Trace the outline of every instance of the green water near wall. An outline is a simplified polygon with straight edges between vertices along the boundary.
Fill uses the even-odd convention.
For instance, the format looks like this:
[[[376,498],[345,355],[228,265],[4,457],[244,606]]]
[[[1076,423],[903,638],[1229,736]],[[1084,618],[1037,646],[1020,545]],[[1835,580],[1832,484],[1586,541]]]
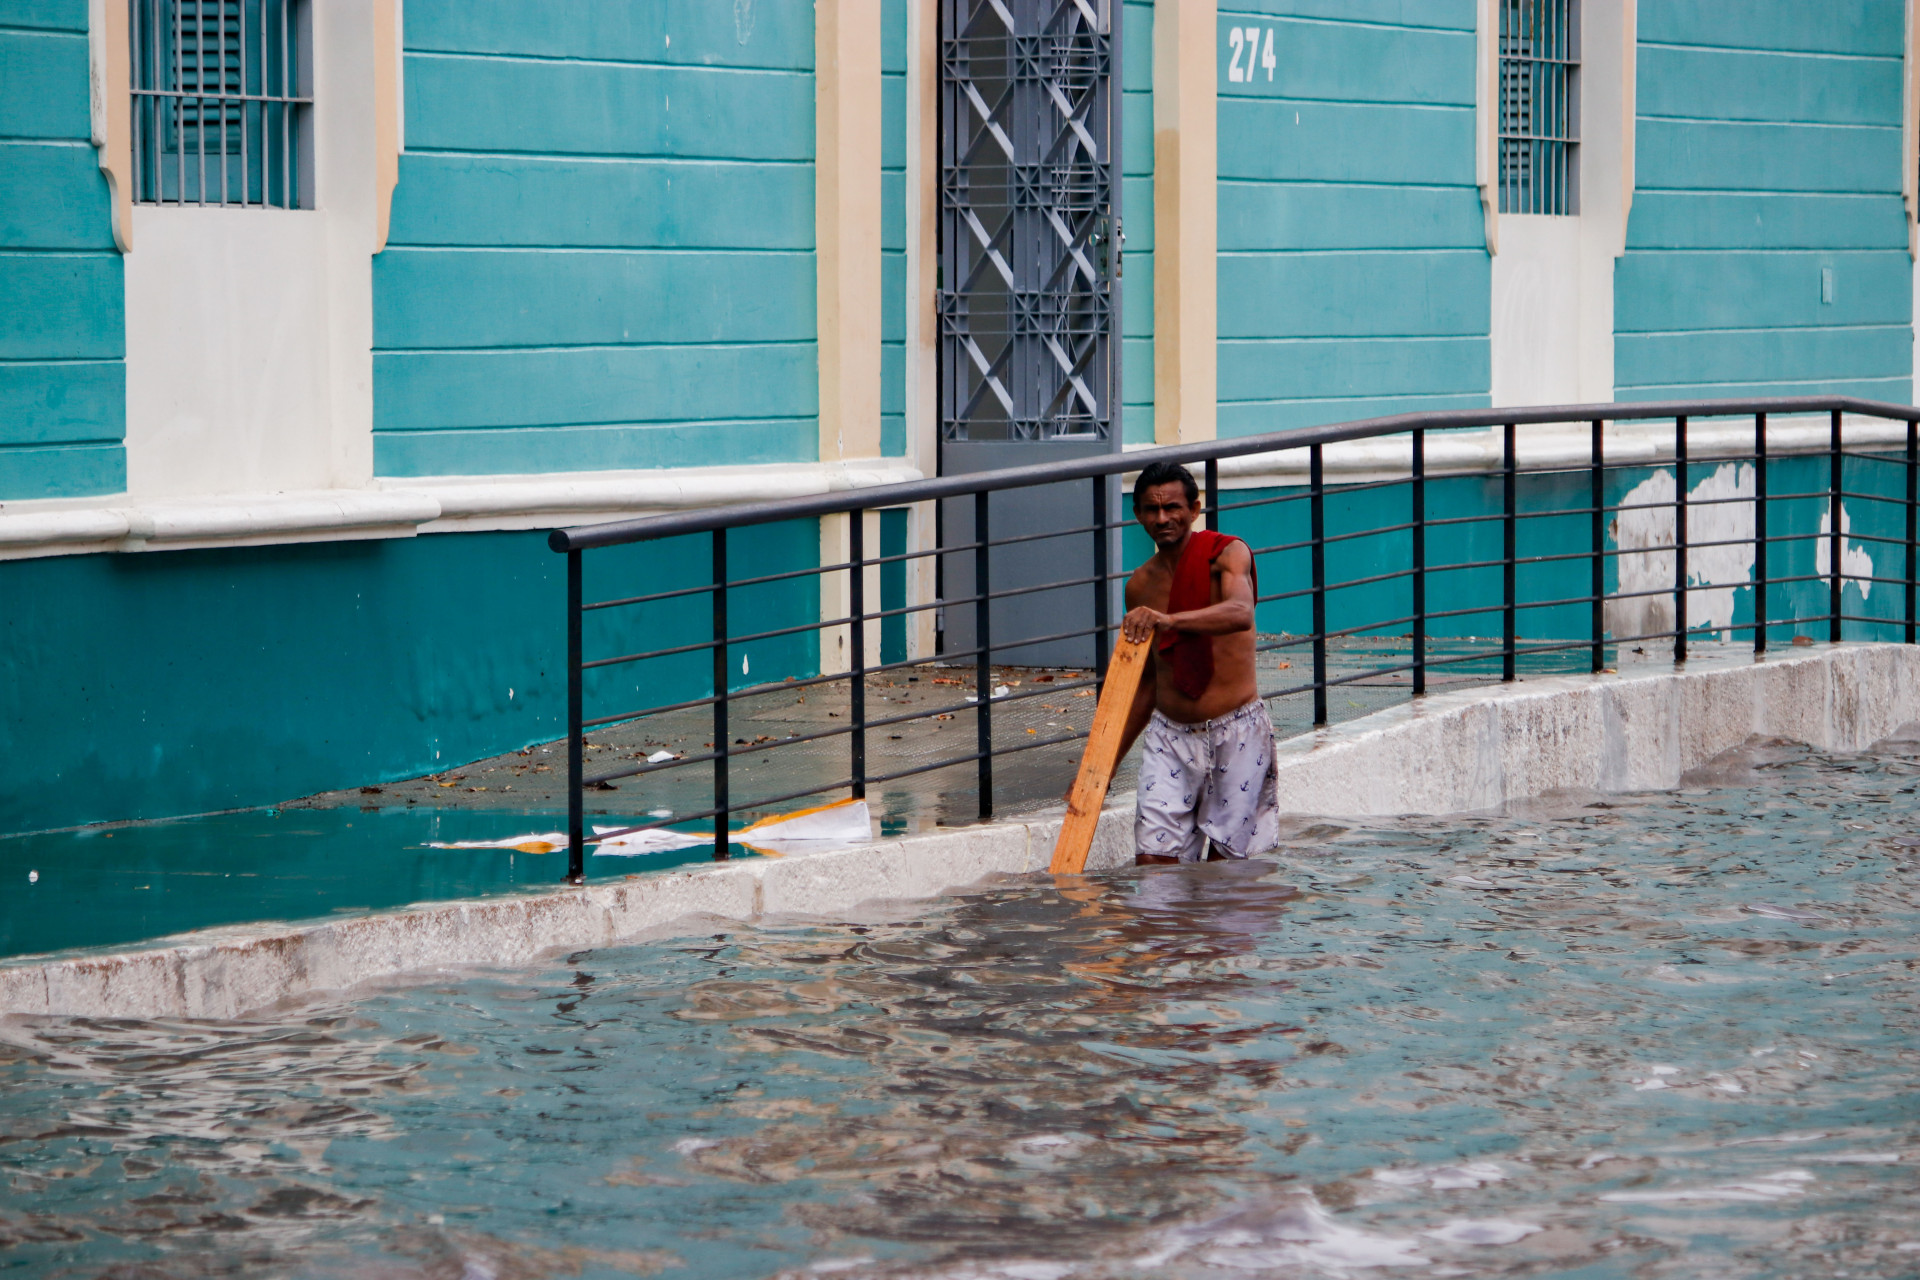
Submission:
[[[452,975],[237,1022],[20,1018],[0,1025],[1,1259],[30,1275],[757,1276],[802,1274],[1031,1280],[1353,1274],[1693,1277],[1908,1276],[1920,1237],[1920,1109],[1911,1086],[1920,863],[1911,817],[1920,748],[1910,742],[1831,759],[1776,742],[1724,756],[1679,794],[1529,801],[1504,815],[1294,828],[1271,860],[1003,882],[895,915],[713,928],[701,937],[580,952],[556,964]]]
[[[276,809],[0,839],[0,957],[142,942],[191,929],[268,921],[312,922],[432,901],[554,890],[564,881],[566,854],[431,848],[431,843],[494,839],[565,830],[565,814],[421,809]],[[711,845],[630,859],[588,858],[590,880],[710,859]]]
[[[0,792],[0,833],[255,807],[323,790],[407,778],[564,734],[565,560],[547,549],[541,532],[471,534],[224,550],[62,557],[0,563],[0,752],[9,772]],[[706,541],[683,539],[600,551],[588,559],[586,585],[590,598],[643,594],[710,582]],[[590,648],[607,655],[706,640],[709,615],[704,597],[595,614],[585,631]],[[711,665],[701,653],[607,670],[588,679],[589,700],[610,710],[711,692]],[[736,572],[772,573],[817,565],[818,539],[813,522],[742,529],[730,540]],[[809,577],[731,591],[733,616],[763,631],[818,618],[818,589]],[[734,684],[818,670],[817,640],[801,633],[737,646]]]

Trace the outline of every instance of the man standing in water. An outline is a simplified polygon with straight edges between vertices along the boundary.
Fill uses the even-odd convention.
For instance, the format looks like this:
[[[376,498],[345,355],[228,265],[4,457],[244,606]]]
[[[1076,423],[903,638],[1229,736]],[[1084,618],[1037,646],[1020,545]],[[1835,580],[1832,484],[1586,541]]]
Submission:
[[[1144,468],[1134,486],[1134,513],[1158,550],[1128,579],[1122,631],[1129,640],[1154,640],[1122,740],[1121,756],[1144,731],[1146,737],[1137,785],[1136,862],[1142,864],[1240,858],[1275,847],[1278,840],[1277,783],[1273,728],[1255,682],[1254,639],[1255,576],[1251,549],[1240,539],[1192,527],[1200,513],[1198,485],[1187,469],[1159,461]]]

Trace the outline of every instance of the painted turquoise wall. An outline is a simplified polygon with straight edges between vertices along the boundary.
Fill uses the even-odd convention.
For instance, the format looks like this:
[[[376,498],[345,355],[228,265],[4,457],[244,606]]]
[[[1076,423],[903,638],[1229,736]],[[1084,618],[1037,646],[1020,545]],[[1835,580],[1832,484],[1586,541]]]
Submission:
[[[0,0],[0,500],[115,494],[125,489],[124,303],[122,262],[112,243],[108,190],[90,142],[87,0]]]
[[[320,790],[415,776],[564,733],[564,562],[536,531],[204,551],[60,557],[0,563],[0,754],[9,774],[0,791],[0,834],[267,804]],[[633,595],[710,582],[706,538],[590,553],[585,560],[588,599]],[[595,613],[585,634],[589,658],[707,639],[710,599],[703,593],[673,602]],[[696,653],[590,673],[586,691],[589,717],[711,692],[711,660]],[[744,529],[730,536],[734,571],[775,573],[817,564],[818,529],[811,523]],[[809,576],[730,593],[735,632],[768,630],[817,618],[817,586]],[[736,675],[734,685],[818,670],[817,640],[805,634],[738,646],[755,675]]]
[[[882,23],[882,340],[881,453],[886,456],[904,456],[907,450],[905,414],[908,394],[906,366],[907,134],[908,0],[881,0]]]
[[[1621,400],[1703,396],[1846,393],[1905,403],[1911,399],[1912,278],[1901,198],[1904,0],[1752,0],[1735,8],[1713,0],[1643,0],[1639,10],[1637,182],[1625,254],[1616,270],[1616,384]],[[1831,272],[1831,301],[1822,297],[1822,272]]]
[[[1122,218],[1125,237],[1122,264],[1122,440],[1129,445],[1154,443],[1154,321],[1153,298],[1154,262],[1154,159],[1152,59],[1154,9],[1152,0],[1127,0],[1123,7],[1122,50]]]
[[[502,473],[802,461],[817,457],[817,369],[815,316],[812,11],[807,4],[732,5],[696,0],[414,0],[405,11],[406,137],[387,250],[374,260],[376,470],[383,475]]]
[[[1490,271],[1474,169],[1475,45],[1473,0],[1235,0],[1221,7],[1218,29],[1219,89],[1218,431],[1222,438],[1412,410],[1483,406],[1488,403]],[[1261,55],[1249,79],[1233,79],[1249,60],[1232,47],[1232,31],[1256,31]],[[1270,39],[1275,66],[1264,65]]]

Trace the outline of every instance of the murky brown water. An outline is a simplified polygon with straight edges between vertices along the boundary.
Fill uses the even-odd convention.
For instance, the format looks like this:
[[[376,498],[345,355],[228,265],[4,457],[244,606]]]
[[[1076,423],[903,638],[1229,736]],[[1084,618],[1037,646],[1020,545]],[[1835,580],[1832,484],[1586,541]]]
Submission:
[[[1678,796],[1551,799],[1499,817],[1299,828],[1271,861],[1000,884],[899,917],[778,924],[587,953],[535,970],[454,975],[243,1023],[12,1021],[0,1054],[0,1271],[35,1276],[836,1276],[1067,1277],[1293,1275],[1763,1277],[1920,1275],[1920,1048],[1915,1001],[1920,862],[1911,743],[1828,760],[1777,744],[1723,762]]]

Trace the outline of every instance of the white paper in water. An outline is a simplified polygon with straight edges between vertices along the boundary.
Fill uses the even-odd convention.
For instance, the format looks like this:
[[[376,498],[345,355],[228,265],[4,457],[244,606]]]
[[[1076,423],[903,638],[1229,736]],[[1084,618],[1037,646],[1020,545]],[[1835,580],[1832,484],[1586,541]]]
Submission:
[[[871,839],[871,816],[865,800],[851,799],[795,813],[764,818],[732,834],[732,840],[765,852],[779,854],[837,845],[864,843]],[[603,838],[595,853],[608,856],[639,856],[708,844],[713,840],[713,832],[686,832],[656,828]],[[597,837],[621,828],[596,826]]]

